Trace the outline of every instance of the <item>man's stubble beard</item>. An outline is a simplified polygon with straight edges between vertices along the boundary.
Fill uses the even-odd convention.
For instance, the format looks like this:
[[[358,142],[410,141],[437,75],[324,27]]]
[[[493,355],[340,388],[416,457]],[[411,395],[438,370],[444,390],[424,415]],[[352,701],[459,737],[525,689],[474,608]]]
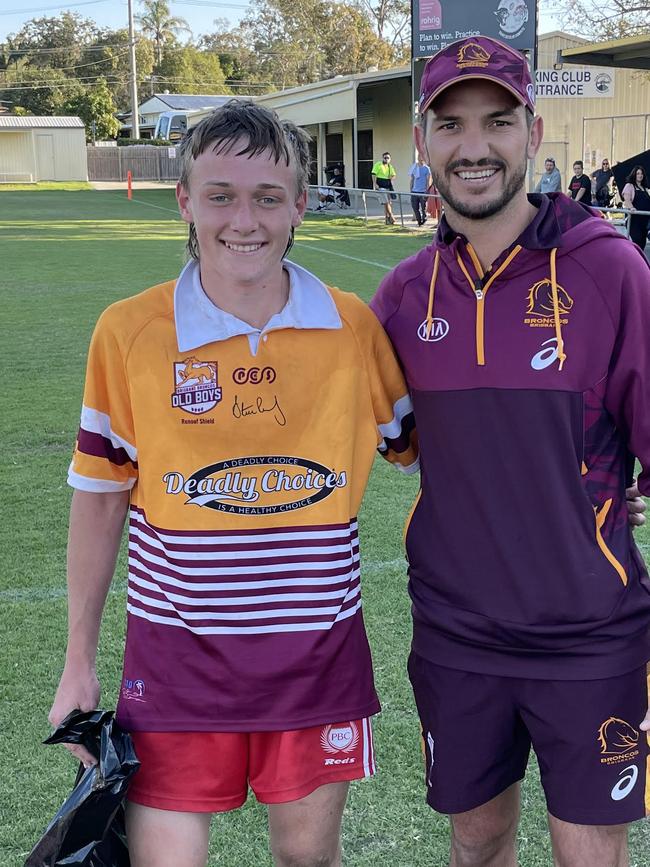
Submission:
[[[433,184],[438,190],[443,201],[460,216],[467,219],[485,219],[493,216],[505,209],[512,200],[520,191],[524,187],[527,174],[527,159],[526,157],[520,167],[516,169],[507,183],[501,194],[491,201],[479,203],[473,206],[469,203],[458,201],[451,192],[445,176],[440,175],[432,171]],[[480,168],[482,160],[477,163],[470,168]],[[485,160],[490,166],[494,166],[494,161]]]

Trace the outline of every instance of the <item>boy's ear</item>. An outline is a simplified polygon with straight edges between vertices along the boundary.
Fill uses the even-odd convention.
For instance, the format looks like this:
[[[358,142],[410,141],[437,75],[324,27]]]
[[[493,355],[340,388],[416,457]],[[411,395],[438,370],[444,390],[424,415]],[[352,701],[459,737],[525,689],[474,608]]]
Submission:
[[[186,188],[179,182],[176,184],[176,196],[180,214],[183,220],[188,223],[192,223],[193,221],[190,196]]]
[[[308,190],[304,190],[295,202],[295,211],[292,220],[292,225],[295,229],[301,224],[307,207]]]

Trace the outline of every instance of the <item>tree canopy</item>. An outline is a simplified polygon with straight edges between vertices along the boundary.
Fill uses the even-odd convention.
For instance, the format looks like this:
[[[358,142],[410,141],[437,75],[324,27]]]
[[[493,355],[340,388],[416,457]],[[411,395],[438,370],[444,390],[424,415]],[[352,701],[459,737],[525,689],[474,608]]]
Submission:
[[[650,2],[635,2],[635,0],[553,0],[552,9],[569,32],[595,39],[613,39],[636,35],[647,35],[650,31]]]
[[[186,21],[171,14],[168,0],[139,0],[139,14],[135,17],[138,90],[141,101],[155,92],[256,94],[374,68],[387,68],[404,60],[406,0],[252,0],[247,16],[234,28],[222,19],[215,20],[215,31],[190,41],[191,33]],[[130,68],[128,29],[99,28],[94,21],[67,10],[56,16],[31,19],[0,48],[0,100],[16,113],[79,115],[85,122],[88,137],[113,137],[119,128],[115,113],[130,111],[129,96]]]

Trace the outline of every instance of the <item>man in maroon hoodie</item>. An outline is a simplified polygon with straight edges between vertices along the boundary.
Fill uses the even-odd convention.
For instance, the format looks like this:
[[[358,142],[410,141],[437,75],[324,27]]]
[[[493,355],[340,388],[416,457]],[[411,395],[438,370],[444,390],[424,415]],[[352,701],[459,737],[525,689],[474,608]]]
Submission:
[[[399,354],[412,394],[421,452],[422,487],[405,534],[415,629],[409,668],[425,740],[428,803],[452,818],[452,867],[515,867],[519,793],[531,746],[537,754],[547,802],[555,862],[558,867],[626,867],[628,823],[650,812],[650,761],[647,663],[650,658],[650,581],[627,522],[626,493],[636,456],[643,467],[637,483],[642,494],[650,495],[650,270],[638,251],[600,216],[562,194],[526,196],[527,163],[543,141],[543,122],[534,115],[534,87],[524,57],[496,40],[480,37],[455,42],[428,62],[422,80],[416,147],[426,157],[446,210],[433,244],[398,266],[383,282],[372,304]]]

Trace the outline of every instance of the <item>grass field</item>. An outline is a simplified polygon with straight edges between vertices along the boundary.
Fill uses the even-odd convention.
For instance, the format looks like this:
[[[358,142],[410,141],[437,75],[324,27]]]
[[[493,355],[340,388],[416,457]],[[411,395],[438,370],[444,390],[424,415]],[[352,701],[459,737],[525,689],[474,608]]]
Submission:
[[[64,750],[40,745],[49,730],[46,717],[62,666],[65,638],[65,542],[69,496],[65,475],[78,423],[86,350],[95,319],[107,304],[176,274],[182,265],[185,225],[178,220],[171,190],[138,191],[130,203],[123,192],[0,192],[0,289],[2,300],[3,409],[0,472],[4,494],[0,539],[5,564],[0,577],[0,697],[0,769],[0,867],[18,866],[70,789],[75,769]],[[354,786],[344,822],[345,863],[350,867],[437,867],[446,863],[447,822],[424,807],[418,724],[405,672],[410,630],[401,527],[418,485],[377,462],[361,516],[365,609],[383,710],[375,727],[380,776]],[[299,232],[292,258],[334,285],[353,290],[367,300],[387,270],[427,241],[423,236],[346,221],[309,218]],[[269,867],[264,811],[251,798],[244,809],[214,821],[210,864],[222,867]],[[102,632],[99,662],[104,707],[114,706],[120,673],[124,623],[125,564],[122,557],[109,598]],[[519,837],[521,867],[550,865],[544,805],[533,764],[524,787],[524,814]],[[631,832],[634,867],[650,866],[650,824],[640,822]],[[638,533],[647,557],[650,532]]]

